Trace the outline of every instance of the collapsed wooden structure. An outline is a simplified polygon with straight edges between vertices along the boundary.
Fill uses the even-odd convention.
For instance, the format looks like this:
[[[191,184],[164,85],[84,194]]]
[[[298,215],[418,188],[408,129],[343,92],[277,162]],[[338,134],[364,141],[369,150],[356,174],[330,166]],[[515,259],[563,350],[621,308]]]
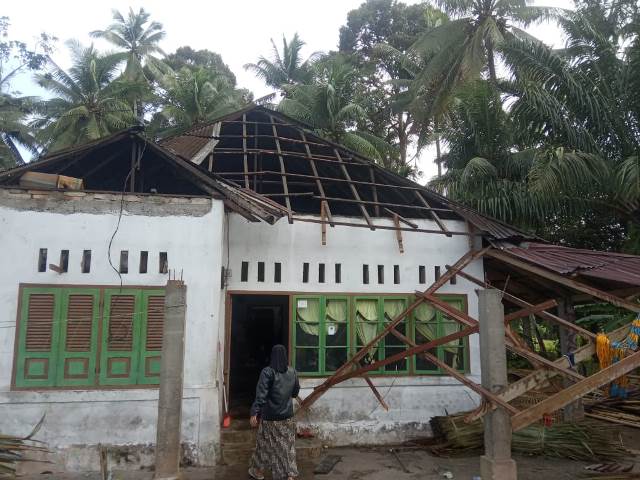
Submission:
[[[558,306],[558,300],[553,298],[534,304],[509,292],[508,278],[503,287],[503,300],[509,305],[518,308],[505,316],[506,338],[507,349],[530,362],[535,368],[534,372],[509,386],[499,393],[493,393],[472,381],[428,352],[435,348],[479,332],[479,324],[477,320],[439,300],[435,295],[439,288],[455,276],[460,276],[482,288],[495,288],[496,285],[465,273],[463,269],[476,259],[485,258],[500,262],[541,281],[549,288],[555,283],[566,292],[572,291],[640,314],[640,305],[630,300],[640,294],[640,283],[625,290],[630,298],[620,297],[609,291],[604,291],[576,278],[569,278],[534,264],[525,262],[496,245],[490,245],[478,250],[471,250],[462,257],[428,288],[422,292],[416,292],[417,300],[391,322],[373,340],[363,347],[339,369],[316,388],[301,404],[301,409],[307,409],[331,387],[352,378],[363,377],[373,390],[376,397],[386,406],[375,388],[366,376],[367,372],[412,355],[421,355],[482,397],[483,403],[468,419],[479,418],[498,405],[510,413],[513,432],[517,431],[570,404],[586,394],[603,386],[640,366],[640,350],[587,378],[576,372],[575,365],[595,356],[595,334],[547,310]],[[508,327],[511,322],[530,315],[537,316],[585,338],[589,343],[555,361],[551,361],[529,349],[518,334]],[[433,307],[460,324],[460,331],[418,345],[394,329],[400,322],[423,302],[427,302]],[[534,389],[542,386],[552,378],[559,375],[570,380],[572,384],[541,402],[524,410],[519,410],[510,403]],[[362,366],[358,363],[386,334],[392,334],[408,345],[405,351],[377,362]],[[638,262],[638,257],[612,254],[610,263],[615,263],[617,268],[621,270]],[[622,340],[630,330],[627,325],[609,334],[611,340]],[[634,282],[635,273],[624,280]],[[593,268],[588,273],[593,276]],[[598,268],[607,266],[601,263]]]

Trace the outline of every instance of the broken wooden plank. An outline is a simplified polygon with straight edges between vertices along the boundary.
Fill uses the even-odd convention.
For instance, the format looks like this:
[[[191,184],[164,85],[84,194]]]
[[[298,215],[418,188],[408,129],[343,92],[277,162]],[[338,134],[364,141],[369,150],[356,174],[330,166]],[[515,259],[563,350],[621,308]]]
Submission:
[[[534,406],[517,414],[512,417],[512,431],[518,431],[543,418],[544,415],[551,413],[571,403],[585,395],[616,379],[640,366],[640,352],[636,352],[606,368],[582,380],[543,400]]]
[[[394,214],[393,218],[394,224],[396,228],[395,232],[399,250],[400,254],[404,253],[404,248],[403,243],[402,232],[400,229],[400,221],[398,215]]]
[[[392,210],[386,207],[383,209],[393,217],[396,217],[401,221],[407,225],[415,229],[416,229],[420,228],[418,227],[420,226],[413,222],[398,214]]]
[[[516,319],[528,316],[532,314],[535,314],[553,307],[557,306],[557,301],[552,299],[539,304],[530,306],[504,316],[505,324],[507,324]]]
[[[434,210],[430,210],[430,214],[436,223],[443,232],[448,233],[449,231],[446,226],[442,221]],[[415,194],[419,201],[427,208],[431,209],[430,204],[426,200],[420,191],[414,190]],[[449,236],[451,235],[446,235]]]

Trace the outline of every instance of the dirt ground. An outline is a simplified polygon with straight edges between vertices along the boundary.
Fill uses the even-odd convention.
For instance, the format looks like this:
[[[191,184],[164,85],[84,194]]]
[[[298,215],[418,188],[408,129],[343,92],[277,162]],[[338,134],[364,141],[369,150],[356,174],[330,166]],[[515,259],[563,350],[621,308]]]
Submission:
[[[387,448],[339,448],[325,450],[326,454],[338,455],[343,458],[334,468],[332,472],[326,475],[313,475],[313,469],[322,456],[317,461],[300,464],[300,480],[366,480],[436,480],[450,478],[457,480],[470,480],[479,475],[479,457],[459,458],[441,458],[432,456],[423,450],[400,448],[397,453],[400,460]],[[562,460],[519,456],[515,458],[518,466],[519,480],[566,480],[583,478],[584,467],[590,463]],[[249,479],[245,467],[221,467],[213,469],[188,469],[184,471],[184,480],[232,480]],[[83,474],[79,475],[41,475],[22,478],[32,480],[101,480],[99,474]],[[120,472],[112,472],[111,480],[149,480],[154,476],[150,471]],[[636,466],[637,471],[640,479],[640,468]],[[448,478],[447,471],[453,476]]]

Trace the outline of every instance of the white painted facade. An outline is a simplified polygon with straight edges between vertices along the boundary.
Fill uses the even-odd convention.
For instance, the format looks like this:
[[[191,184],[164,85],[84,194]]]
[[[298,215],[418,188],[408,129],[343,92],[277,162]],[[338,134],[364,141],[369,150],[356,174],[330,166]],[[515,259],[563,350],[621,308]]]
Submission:
[[[58,467],[64,470],[90,470],[99,467],[96,444],[117,445],[143,445],[155,443],[158,388],[72,390],[11,391],[19,284],[31,284],[120,286],[120,279],[108,262],[107,247],[118,222],[120,195],[90,195],[55,199],[45,194],[0,191],[0,260],[4,273],[0,286],[0,433],[27,434],[44,413],[47,417],[37,437],[58,451]],[[221,282],[220,278],[223,223],[224,214],[222,202],[202,199],[127,196],[121,221],[111,249],[112,262],[118,266],[121,249],[129,251],[130,273],[121,276],[124,286],[165,286],[168,275],[159,273],[159,252],[167,252],[169,267],[181,273],[187,285],[187,301],[182,429],[183,442],[197,448],[199,460],[205,465],[215,463],[220,427],[216,374],[218,364],[217,327],[220,317]],[[60,274],[49,269],[41,274],[37,270],[39,248],[48,248],[49,263],[57,264],[61,249],[70,250],[69,272]],[[139,251],[149,251],[149,274],[137,274]],[[91,273],[81,273],[80,260],[84,249],[92,250]],[[56,467],[37,465],[48,470]],[[89,448],[77,449],[78,444]],[[71,208],[79,213],[68,213]]]
[[[228,292],[338,293],[409,294],[434,282],[434,267],[453,263],[469,249],[469,237],[403,232],[404,254],[399,254],[395,231],[339,226],[327,228],[327,245],[321,245],[321,225],[299,222],[290,225],[284,217],[274,225],[248,222],[237,214],[225,215],[222,202],[216,200],[127,195],[123,204],[123,215],[111,248],[113,263],[117,264],[120,250],[129,250],[130,273],[123,275],[124,285],[163,286],[168,275],[158,273],[158,252],[167,252],[170,269],[181,272],[187,285],[187,305],[182,440],[193,447],[202,466],[215,462],[219,445],[223,399],[221,393],[225,332],[225,301]],[[62,470],[88,470],[98,468],[96,445],[147,445],[155,442],[157,388],[74,390],[14,391],[12,382],[19,284],[88,285],[119,286],[120,279],[107,261],[107,247],[119,219],[120,195],[94,194],[57,195],[0,189],[0,263],[5,271],[0,284],[0,432],[26,434],[44,413],[47,417],[38,438],[55,447]],[[329,390],[300,421],[311,425],[326,442],[337,445],[394,442],[428,430],[429,417],[476,407],[477,396],[447,376],[410,376],[402,377],[377,377],[373,380],[391,408],[386,413],[363,381],[356,378]],[[68,273],[37,272],[38,249],[47,248],[53,264],[62,249],[71,251]],[[469,314],[477,318],[477,300],[473,285],[458,277],[456,285],[445,284],[438,293],[466,294]],[[470,337],[470,379],[480,382],[479,342],[476,335]],[[141,250],[149,251],[149,274],[137,274],[138,256]],[[91,273],[80,273],[80,260],[83,249],[92,249]],[[221,288],[221,267],[228,265],[232,272],[226,291]],[[321,379],[303,379],[301,396],[306,396]],[[483,265],[479,260],[465,269],[473,276],[483,277]],[[265,282],[257,282],[257,262],[265,262]],[[378,284],[376,271],[379,264],[385,264],[385,284]],[[241,262],[249,262],[249,276],[245,283],[240,278]],[[362,284],[362,264],[369,264],[370,284]],[[282,263],[282,279],[274,283],[274,262]],[[326,282],[318,282],[318,263],[326,264]],[[342,264],[341,284],[334,282],[334,263]],[[418,284],[418,265],[425,265],[426,285]],[[446,222],[451,231],[463,231],[466,227],[463,222]],[[415,220],[422,229],[438,229],[430,220]],[[400,283],[393,284],[393,265],[400,265]],[[309,282],[301,282],[304,262],[309,263]],[[387,219],[376,219],[376,223],[392,225]]]
[[[400,255],[395,231],[343,226],[327,227],[326,246],[321,243],[321,224],[297,222],[288,225],[286,218],[271,226],[249,222],[232,213],[229,223],[230,232],[229,265],[233,273],[227,289],[234,292],[251,291],[362,294],[409,294],[425,289],[435,281],[435,267],[440,266],[441,272],[445,272],[445,265],[452,265],[469,250],[469,237],[464,235],[448,237],[444,235],[402,231],[404,253]],[[363,379],[353,379],[333,387],[316,402],[309,413],[300,418],[300,422],[309,423],[319,436],[332,445],[391,443],[405,440],[413,435],[429,432],[428,420],[433,416],[472,409],[478,405],[478,396],[449,376],[374,377],[373,381],[391,409],[387,412],[381,407]],[[447,283],[437,293],[466,294],[469,315],[477,319],[478,307],[474,284],[459,277],[455,285]],[[473,334],[469,339],[470,379],[480,384],[479,336]],[[301,397],[306,396],[322,379],[307,378],[302,381]],[[469,264],[465,271],[479,278],[484,276],[482,260]],[[437,230],[438,226],[432,220],[413,220],[421,229]],[[460,221],[447,221],[447,228],[452,231],[465,231],[467,225]],[[281,283],[274,283],[274,265],[277,261],[282,264]],[[240,276],[242,261],[249,262],[248,281],[242,282]],[[258,282],[257,262],[265,262],[265,282]],[[341,284],[335,283],[334,268],[335,263],[341,263]],[[318,266],[321,262],[325,264],[325,283],[319,283]],[[377,265],[384,265],[384,284],[378,284]],[[419,265],[425,266],[426,280],[424,285],[419,284]],[[400,284],[394,284],[393,272],[394,264],[400,267]],[[309,281],[303,284],[303,265],[309,262]],[[363,267],[369,264],[369,284],[363,284]],[[391,219],[376,218],[375,224],[393,226]],[[364,220],[335,217],[335,221],[358,222],[366,225]]]

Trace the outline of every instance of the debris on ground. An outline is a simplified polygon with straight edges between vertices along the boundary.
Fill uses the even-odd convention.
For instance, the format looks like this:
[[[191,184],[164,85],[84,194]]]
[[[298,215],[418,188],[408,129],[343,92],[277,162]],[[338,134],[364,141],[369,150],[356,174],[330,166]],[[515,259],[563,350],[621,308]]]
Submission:
[[[513,433],[512,452],[527,455],[587,461],[592,460],[609,460],[628,459],[630,452],[616,435],[617,430],[616,426],[588,420],[577,423],[568,423],[549,426],[535,424]],[[425,444],[433,454],[440,456],[469,455],[477,455],[483,449],[483,424],[480,419],[470,423],[465,422],[466,413],[437,417],[432,418],[431,422],[434,438]]]
[[[626,398],[612,397],[606,398],[595,396],[589,396],[584,399],[585,414],[589,417],[609,422],[636,428],[640,428],[640,390],[636,390],[630,392]]]

